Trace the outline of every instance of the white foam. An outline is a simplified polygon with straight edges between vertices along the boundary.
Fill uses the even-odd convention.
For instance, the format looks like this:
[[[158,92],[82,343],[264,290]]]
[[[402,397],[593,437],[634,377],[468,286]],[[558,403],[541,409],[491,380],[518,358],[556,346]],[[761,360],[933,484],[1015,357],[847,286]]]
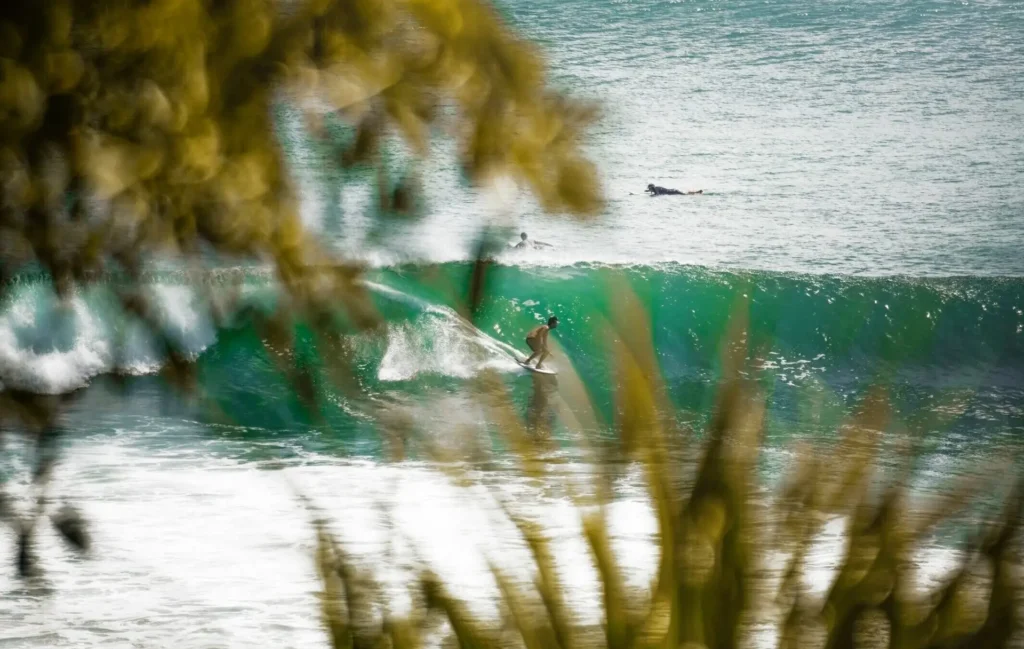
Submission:
[[[443,375],[459,378],[471,378],[487,368],[502,371],[515,371],[520,368],[514,360],[517,349],[493,338],[474,326],[449,307],[435,305],[391,287],[368,281],[363,283],[376,292],[419,309],[421,313],[410,322],[388,324],[387,347],[378,370],[378,379],[382,381],[408,381],[421,374]]]
[[[164,362],[163,353],[155,344],[150,333],[119,310],[115,301],[104,295],[101,286],[73,293],[63,304],[46,282],[20,286],[12,292],[10,299],[0,310],[0,385],[47,394],[60,394],[81,388],[98,375],[114,371],[137,375],[156,372]],[[147,299],[164,334],[180,352],[194,359],[215,340],[215,329],[205,308],[187,285],[152,284],[147,286]]]
[[[60,550],[59,539],[44,526],[38,539],[55,592],[47,615],[40,615],[35,598],[14,598],[10,607],[10,631],[20,637],[43,637],[59,629],[83,629],[98,623],[113,630],[110,634],[82,634],[75,646],[108,646],[113,641],[132,639],[136,645],[193,647],[309,644],[323,639],[314,593],[320,588],[314,569],[311,517],[293,497],[289,482],[314,502],[355,564],[385,583],[388,605],[398,616],[404,612],[419,569],[427,565],[475,615],[498,620],[500,594],[488,566],[494,564],[519,583],[533,578],[536,566],[522,537],[497,505],[496,495],[521,515],[539,524],[551,544],[561,586],[577,623],[597,625],[602,622],[602,597],[598,575],[581,529],[580,513],[566,497],[559,481],[527,479],[500,470],[481,474],[482,482],[467,489],[445,473],[416,462],[385,464],[320,456],[299,460],[280,471],[261,471],[253,465],[187,447],[167,449],[157,455],[138,450],[136,435],[79,442],[52,486],[56,495],[87,485],[89,497],[80,503],[91,524],[98,553],[85,563]],[[647,593],[658,568],[657,521],[643,485],[641,467],[627,469],[606,514],[618,564],[630,592]],[[834,580],[846,537],[846,520],[833,519],[812,544],[805,583],[815,597],[823,597]],[[956,563],[955,551],[928,546],[915,555],[926,578],[914,584],[928,589]],[[766,610],[747,647],[777,647],[779,619]],[[563,475],[589,479],[594,466],[571,464],[562,466]],[[0,589],[12,590],[13,572],[0,572]],[[781,579],[781,564],[768,567],[773,585]]]
[[[401,381],[410,380],[420,374],[433,374],[461,378],[470,378],[487,369],[502,371],[515,371],[520,369],[514,360],[516,349],[491,337],[474,327],[449,308],[430,306],[411,322],[389,325],[387,346],[377,377],[382,381]]]
[[[65,306],[59,306],[52,300],[39,304],[40,291],[35,290],[21,292],[9,309],[0,314],[0,386],[19,388],[41,393],[56,394],[81,388],[90,378],[111,368],[111,352],[109,343],[99,323],[80,297],[74,295]],[[43,351],[35,351],[48,346],[43,338],[53,326],[74,331],[74,337],[69,346],[61,346],[58,341],[53,341],[53,346]]]
[[[150,303],[156,312],[164,333],[182,350],[191,355],[196,355],[213,343],[216,336],[215,327],[206,307],[189,286],[170,284],[154,284],[149,287]]]

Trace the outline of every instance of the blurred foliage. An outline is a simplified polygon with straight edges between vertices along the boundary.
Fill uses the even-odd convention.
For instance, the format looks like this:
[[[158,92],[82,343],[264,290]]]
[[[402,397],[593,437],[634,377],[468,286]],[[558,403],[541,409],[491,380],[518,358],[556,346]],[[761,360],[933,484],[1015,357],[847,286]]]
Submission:
[[[915,445],[905,445],[901,460],[907,470],[894,478],[879,469],[882,434],[900,423],[919,439],[938,422],[923,416],[896,423],[884,390],[871,390],[837,432],[838,444],[828,453],[796,448],[788,476],[777,493],[767,493],[757,484],[755,467],[765,427],[765,401],[756,378],[757,350],[751,349],[740,307],[722,344],[723,378],[712,417],[703,434],[677,429],[663,391],[645,313],[626,287],[612,292],[614,321],[606,323],[618,394],[615,455],[644,469],[646,491],[658,522],[659,565],[648,593],[629,592],[614,548],[607,511],[613,499],[609,472],[593,470],[589,488],[559,469],[545,436],[516,413],[505,382],[495,375],[481,376],[478,384],[490,417],[481,425],[502,435],[524,474],[549,491],[572,499],[603,591],[603,629],[581,626],[574,614],[573,594],[559,579],[550,533],[496,489],[491,492],[505,516],[515,524],[532,556],[533,582],[519,583],[491,564],[505,619],[498,623],[472,613],[425,561],[413,589],[414,610],[394,620],[383,589],[329,532],[329,521],[317,515],[317,568],[322,581],[322,617],[335,649],[362,647],[418,648],[431,643],[439,622],[451,635],[441,646],[570,649],[574,647],[724,649],[778,645],[781,649],[879,647],[894,649],[994,649],[1022,646],[1021,521],[1024,510],[1024,480],[1017,476],[953,485],[929,506],[909,502]],[[977,529],[943,584],[932,590],[912,583],[920,566],[914,557],[926,535],[953,517],[985,489],[1003,492],[1009,492],[1002,510],[991,520],[969,520]],[[557,382],[558,420],[590,454],[595,467],[608,459],[608,451],[590,443],[585,434],[598,416],[569,360],[562,358],[558,378],[533,376],[535,383]],[[842,552],[828,561],[836,570],[825,595],[815,595],[805,579],[813,548],[828,523],[846,520]],[[420,444],[463,486],[479,486],[451,450],[441,452],[429,442],[432,433],[406,420],[389,422],[391,438],[403,440],[397,459],[413,444]],[[678,458],[679,441],[693,450],[693,460]]]
[[[285,96],[305,110],[312,130],[322,135],[324,116],[335,115],[352,125],[356,134],[337,155],[338,165],[379,164],[381,141],[396,132],[422,157],[434,129],[459,138],[464,171],[478,185],[504,174],[531,188],[546,209],[592,215],[602,207],[594,169],[578,150],[583,127],[595,117],[595,109],[546,89],[542,63],[534,49],[508,32],[488,5],[476,0],[207,0],[58,0],[45,3],[14,1],[0,7],[0,171],[2,182],[0,270],[7,274],[33,259],[51,271],[60,288],[111,262],[136,271],[150,252],[191,254],[204,249],[271,260],[296,292],[312,267],[330,259],[303,230],[272,120],[272,103]],[[416,183],[408,182],[381,196],[386,208],[406,209]]]
[[[0,281],[34,262],[50,272],[61,295],[102,269],[113,268],[136,276],[153,255],[195,261],[208,252],[271,262],[290,297],[289,307],[315,319],[340,305],[349,324],[366,328],[378,322],[351,267],[341,264],[304,229],[272,119],[273,102],[286,99],[304,111],[313,134],[325,135],[324,119],[338,117],[356,132],[336,155],[339,166],[372,165],[380,171],[381,209],[402,212],[412,208],[416,173],[407,174],[392,187],[380,154],[382,140],[397,134],[420,156],[425,156],[432,131],[458,138],[464,171],[477,185],[505,175],[530,188],[547,210],[596,214],[603,206],[593,166],[580,155],[579,138],[596,110],[547,89],[541,60],[533,48],[510,33],[487,4],[477,0],[115,0],[35,2],[15,0],[0,7]],[[121,296],[126,308],[158,328],[141,296],[128,289]],[[171,351],[170,373],[185,383],[186,364]]]
[[[298,396],[316,413],[319,398],[310,368],[291,353],[296,320],[311,329],[322,372],[342,394],[358,390],[343,333],[380,324],[354,267],[339,263],[303,229],[272,119],[273,103],[284,98],[305,110],[314,135],[330,114],[350,124],[355,136],[335,155],[339,166],[369,165],[379,170],[381,208],[402,212],[413,202],[414,183],[387,184],[381,144],[395,133],[422,157],[435,130],[459,139],[466,176],[481,186],[505,174],[531,189],[546,209],[593,215],[603,206],[593,167],[579,154],[580,137],[596,110],[546,89],[541,58],[503,26],[489,6],[476,0],[11,0],[0,6],[0,282],[33,262],[48,270],[61,295],[108,267],[136,277],[154,254],[195,261],[212,252],[272,263],[287,295],[274,313],[256,319],[259,335]],[[872,392],[840,432],[842,464],[808,452],[800,456],[784,491],[765,501],[753,472],[764,426],[764,400],[753,380],[743,318],[737,317],[723,347],[724,384],[700,449],[671,417],[644,312],[624,288],[607,327],[615,367],[617,448],[591,447],[598,464],[613,453],[642,467],[659,526],[660,566],[647,598],[627,592],[605,517],[612,487],[606,479],[584,491],[568,483],[603,588],[604,634],[578,627],[543,530],[504,503],[533,555],[536,578],[524,586],[492,567],[507,618],[499,627],[475,617],[444,581],[425,568],[418,581],[419,599],[410,616],[376,618],[383,593],[317,519],[323,619],[334,647],[416,649],[428,643],[433,620],[443,620],[457,645],[571,649],[575,647],[725,649],[748,645],[753,624],[774,619],[783,648],[881,646],[903,649],[1008,648],[1019,631],[1021,482],[1015,485],[1000,519],[982,526],[950,580],[935,592],[920,592],[907,585],[912,554],[923,535],[968,500],[976,485],[952,490],[935,511],[916,511],[908,504],[906,479],[872,490],[879,440],[891,417],[883,392]],[[62,432],[59,414],[66,397],[36,395],[5,385],[0,396],[0,436],[17,429],[33,442],[32,480],[37,492],[29,512],[20,512],[0,492],[0,517],[17,531],[17,569],[32,574],[32,535],[43,513],[47,483]],[[523,423],[496,376],[483,375],[477,393],[526,475],[552,481],[546,443],[551,417],[530,413]],[[554,398],[539,376],[531,410],[550,409],[583,447],[598,418],[582,382],[565,363]],[[810,597],[801,585],[813,538],[835,516],[850,520],[836,580],[822,602]],[[380,412],[380,430],[395,460],[418,443],[440,460],[450,459],[399,412]],[[89,534],[80,515],[67,505],[50,516],[55,529],[73,548],[88,550]],[[192,364],[167,341],[166,377],[177,386],[195,388]],[[486,290],[487,263],[481,254],[460,312],[471,319]],[[144,297],[128,281],[120,295],[124,307],[161,332]],[[671,452],[689,443],[698,461],[681,465]],[[781,572],[764,569],[769,554],[785,557]],[[468,484],[455,462],[438,462]]]
[[[578,150],[583,129],[596,115],[595,107],[574,101],[547,88],[541,59],[532,47],[512,34],[483,0],[13,0],[0,4],[0,300],[16,273],[35,264],[49,273],[61,297],[107,270],[128,274],[117,295],[123,307],[146,325],[168,354],[163,376],[181,389],[195,389],[194,364],[164,334],[138,280],[149,260],[169,258],[194,266],[212,255],[271,263],[285,291],[279,310],[256,323],[270,352],[288,346],[294,320],[313,326],[333,380],[341,386],[354,387],[339,333],[376,326],[380,320],[359,280],[359,269],[339,261],[304,229],[273,119],[274,104],[284,100],[303,111],[311,134],[335,147],[338,167],[369,166],[377,168],[381,214],[409,212],[417,201],[415,169],[391,183],[381,149],[387,138],[400,138],[419,157],[426,155],[432,133],[458,139],[466,177],[480,187],[503,175],[532,190],[545,209],[592,216],[603,207],[594,169]],[[57,436],[61,399],[38,396],[6,383],[0,384],[0,444],[6,429],[23,432],[44,451]],[[282,355],[281,370],[307,405],[315,399],[309,368]],[[17,522],[21,572],[29,571],[29,539],[37,516],[0,516]],[[71,544],[84,548],[87,537],[66,513],[54,523]],[[326,123],[342,121],[355,133],[342,146],[328,136]],[[44,492],[45,471],[36,470],[37,489]],[[217,313],[230,315],[230,303]]]

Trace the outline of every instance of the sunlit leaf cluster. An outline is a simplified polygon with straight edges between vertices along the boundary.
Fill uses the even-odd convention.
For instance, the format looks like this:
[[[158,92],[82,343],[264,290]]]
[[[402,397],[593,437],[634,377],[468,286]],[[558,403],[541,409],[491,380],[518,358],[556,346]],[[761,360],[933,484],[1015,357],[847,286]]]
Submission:
[[[509,177],[535,194],[545,209],[587,215],[600,211],[601,199],[593,167],[580,153],[580,139],[595,110],[550,90],[538,52],[505,27],[492,6],[479,0],[13,0],[0,4],[0,302],[10,289],[9,280],[27,268],[42,267],[62,297],[109,271],[127,275],[116,293],[125,311],[147,325],[166,355],[165,377],[178,388],[195,389],[194,359],[183,355],[164,334],[138,279],[153,258],[194,266],[209,259],[242,259],[270,264],[283,287],[280,311],[255,323],[270,352],[288,345],[293,319],[303,319],[317,331],[333,380],[352,386],[338,332],[373,327],[380,322],[354,267],[342,263],[303,227],[273,113],[282,102],[305,114],[309,137],[323,137],[339,168],[377,167],[381,211],[405,211],[415,202],[414,182],[391,183],[381,151],[387,140],[401,141],[422,160],[433,138],[455,138],[467,179],[481,187],[497,177]],[[34,395],[0,375],[0,443],[7,428],[24,434],[38,452],[32,481],[44,492],[52,454],[45,452],[62,433],[58,422],[62,399]],[[29,572],[31,535],[41,512],[14,514],[0,506],[18,533],[20,571]],[[313,398],[309,369],[275,356],[294,390],[307,404]],[[327,123],[347,125],[350,138],[327,138]],[[230,315],[231,305],[222,302],[218,316]],[[54,524],[70,530],[66,514]],[[71,530],[68,539],[85,538]]]
[[[306,267],[331,261],[303,229],[273,120],[273,103],[288,100],[306,112],[314,134],[328,117],[349,124],[354,133],[337,152],[338,165],[378,165],[382,140],[398,136],[422,157],[432,137],[455,137],[461,144],[461,164],[470,180],[481,184],[497,176],[509,176],[532,190],[546,209],[593,215],[602,205],[593,167],[579,153],[580,136],[595,110],[548,89],[541,59],[531,46],[511,33],[488,4],[477,0],[107,0],[35,2],[14,0],[0,9],[0,269],[7,276],[33,260],[49,270],[62,289],[108,263],[133,272],[152,254],[195,254],[208,251],[267,259],[298,292]],[[409,186],[381,187],[385,208],[409,204]]]

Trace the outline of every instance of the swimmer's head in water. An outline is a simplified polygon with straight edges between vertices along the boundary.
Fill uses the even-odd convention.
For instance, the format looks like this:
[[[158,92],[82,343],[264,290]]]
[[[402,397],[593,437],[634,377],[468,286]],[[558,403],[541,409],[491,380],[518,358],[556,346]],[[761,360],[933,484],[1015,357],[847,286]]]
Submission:
[[[649,191],[653,191],[655,187],[652,183],[650,184],[648,184],[647,189]]]
[[[553,329],[557,327],[558,323],[558,318],[554,316],[550,317],[547,324],[548,324],[549,329]]]
[[[527,233],[523,232],[521,234],[521,239],[525,241],[527,238]]]

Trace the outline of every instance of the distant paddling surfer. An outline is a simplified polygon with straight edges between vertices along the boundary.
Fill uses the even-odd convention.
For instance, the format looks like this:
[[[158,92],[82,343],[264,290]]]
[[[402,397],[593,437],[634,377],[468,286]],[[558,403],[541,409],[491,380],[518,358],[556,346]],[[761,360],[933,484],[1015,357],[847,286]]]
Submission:
[[[556,328],[558,324],[558,318],[553,316],[548,319],[547,324],[538,326],[528,332],[526,339],[527,345],[534,353],[522,363],[526,367],[534,358],[538,358],[536,369],[542,369],[543,362],[550,354],[548,347],[548,338],[550,330]]]
[[[695,190],[683,192],[675,189],[661,187],[653,184],[648,184],[647,189],[644,191],[652,196],[667,195],[691,195],[702,194],[704,190]]]
[[[528,239],[527,233],[523,232],[521,235],[521,240],[515,244],[514,248],[519,249],[544,247],[554,247],[550,244],[535,240]]]

